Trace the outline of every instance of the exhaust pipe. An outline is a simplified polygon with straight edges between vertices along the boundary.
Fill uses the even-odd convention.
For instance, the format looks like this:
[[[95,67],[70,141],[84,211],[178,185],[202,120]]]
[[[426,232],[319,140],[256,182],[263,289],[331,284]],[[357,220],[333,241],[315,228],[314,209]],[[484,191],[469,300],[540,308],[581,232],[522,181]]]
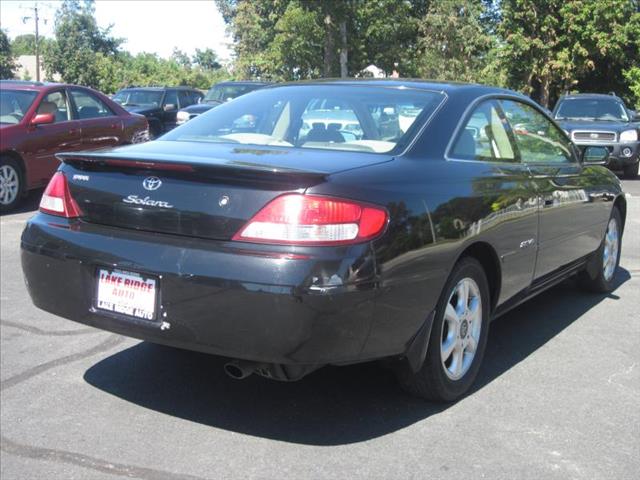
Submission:
[[[226,363],[223,368],[226,374],[230,377],[237,380],[241,380],[251,375],[258,368],[259,364],[252,362],[236,360]]]

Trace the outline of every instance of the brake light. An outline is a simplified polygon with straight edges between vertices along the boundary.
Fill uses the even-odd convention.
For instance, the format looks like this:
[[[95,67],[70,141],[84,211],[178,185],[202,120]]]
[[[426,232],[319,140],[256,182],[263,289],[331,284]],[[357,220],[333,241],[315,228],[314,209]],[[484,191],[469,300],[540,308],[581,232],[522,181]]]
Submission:
[[[80,209],[75,201],[71,196],[68,186],[66,178],[62,172],[56,172],[51,179],[42,196],[39,208],[40,211],[49,214],[71,218],[79,217],[81,213]]]
[[[288,194],[276,198],[259,211],[232,239],[239,241],[293,245],[324,245],[357,243],[373,239],[383,231],[387,223],[388,215],[384,209],[347,200],[326,197],[296,194]]]

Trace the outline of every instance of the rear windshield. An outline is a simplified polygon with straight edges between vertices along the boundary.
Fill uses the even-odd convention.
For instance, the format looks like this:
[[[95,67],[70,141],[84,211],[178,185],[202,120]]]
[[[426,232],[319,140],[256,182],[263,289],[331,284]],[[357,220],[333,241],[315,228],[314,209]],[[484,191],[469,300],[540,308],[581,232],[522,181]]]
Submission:
[[[555,118],[559,120],[586,120],[590,121],[594,120],[609,121],[630,121],[623,105],[619,102],[615,100],[605,99],[568,99],[561,101],[556,113]]]
[[[260,87],[253,85],[216,85],[209,90],[204,98],[203,102],[219,103],[223,103],[245,94]]]
[[[138,106],[151,107],[159,107],[162,101],[163,91],[143,90],[137,90],[131,89],[129,90],[123,90],[116,93],[112,99],[121,105],[134,107]]]
[[[360,86],[326,85],[310,85],[306,86],[285,86],[258,90],[215,108],[163,136],[161,140],[244,144],[384,153],[404,148],[416,134],[427,119],[444,99],[443,93],[416,89]]]

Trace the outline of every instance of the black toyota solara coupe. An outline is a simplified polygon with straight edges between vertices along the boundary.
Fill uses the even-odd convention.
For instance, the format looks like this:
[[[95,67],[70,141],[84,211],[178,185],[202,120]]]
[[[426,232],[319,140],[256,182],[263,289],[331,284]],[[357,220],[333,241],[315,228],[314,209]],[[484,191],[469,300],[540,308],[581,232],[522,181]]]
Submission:
[[[618,179],[604,167],[608,150],[589,146],[581,155],[563,131],[531,100],[512,91],[475,85],[387,80],[310,82],[267,87],[215,108],[153,142],[104,151],[60,153],[61,166],[43,195],[39,212],[28,222],[22,237],[22,264],[32,301],[41,309],[72,320],[144,340],[230,357],[225,369],[231,377],[242,378],[252,373],[279,380],[296,380],[322,366],[388,359],[404,389],[428,399],[451,402],[466,392],[476,377],[486,349],[490,320],[575,273],[584,287],[597,292],[611,291],[619,261],[627,205]]]

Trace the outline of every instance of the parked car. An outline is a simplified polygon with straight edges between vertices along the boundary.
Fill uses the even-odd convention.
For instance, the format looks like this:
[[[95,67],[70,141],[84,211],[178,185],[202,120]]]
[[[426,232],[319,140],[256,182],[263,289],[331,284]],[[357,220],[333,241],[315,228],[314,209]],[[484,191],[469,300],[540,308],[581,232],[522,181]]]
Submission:
[[[0,209],[4,212],[14,208],[24,194],[30,190],[45,186],[60,164],[54,155],[61,151],[84,151],[144,141],[148,138],[148,125],[144,117],[131,114],[99,92],[85,87],[62,84],[16,81],[1,81],[0,86]]]
[[[610,155],[609,166],[614,169],[622,169],[626,178],[636,178],[638,174],[640,158],[640,115],[626,107],[622,99],[614,95],[594,94],[573,94],[560,97],[552,113],[555,119],[567,133],[576,145],[583,149],[588,146],[598,145],[608,149]]]
[[[49,312],[85,324],[153,342],[230,357],[224,369],[234,379],[254,373],[277,380],[296,380],[326,364],[340,365],[386,358],[407,390],[428,399],[451,402],[467,392],[477,374],[486,348],[489,322],[542,291],[575,274],[587,289],[606,293],[614,288],[627,207],[619,179],[603,166],[608,150],[590,145],[582,158],[562,130],[529,99],[512,91],[482,86],[414,81],[341,81],[292,84],[268,87],[220,106],[165,135],[161,141],[97,152],[59,154],[63,164],[44,194],[39,213],[28,222],[22,236],[22,266],[34,305]],[[358,118],[359,126],[344,137],[328,125],[301,132],[305,115],[319,98]],[[395,135],[390,134],[391,123],[380,129],[385,109],[414,119],[396,123]]]
[[[257,89],[271,84],[269,82],[249,81],[227,81],[221,82],[215,85],[209,90],[200,103],[189,106],[178,111],[177,116],[177,121],[178,125],[184,124],[189,120],[209,110],[214,107]]]
[[[156,138],[173,129],[177,124],[177,114],[180,109],[198,103],[203,97],[203,93],[193,88],[187,87],[129,87],[119,91],[113,96],[113,100],[129,111],[135,113],[143,115],[148,119],[151,138]]]

